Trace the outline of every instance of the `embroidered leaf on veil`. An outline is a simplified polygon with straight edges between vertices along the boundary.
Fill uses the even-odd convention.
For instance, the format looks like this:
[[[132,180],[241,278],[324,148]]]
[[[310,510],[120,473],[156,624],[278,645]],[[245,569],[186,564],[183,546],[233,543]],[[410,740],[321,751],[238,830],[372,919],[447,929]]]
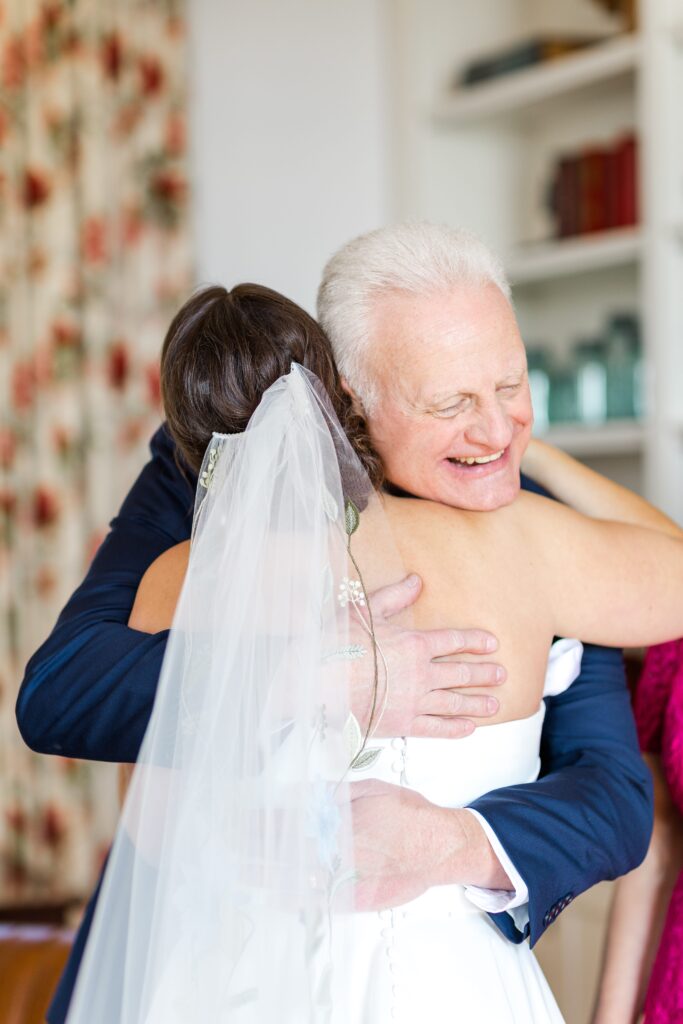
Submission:
[[[359,723],[352,711],[348,717],[343,732],[343,738],[348,750],[351,761],[350,768],[355,771],[363,770],[375,763],[383,748],[363,748],[363,738]]]
[[[347,499],[345,506],[345,526],[346,532],[349,537],[357,530],[360,520],[359,510],[351,499]]]
[[[358,721],[353,713],[350,713],[345,724],[343,732],[343,737],[351,759],[355,759],[362,746],[362,733]]]
[[[354,771],[360,771],[370,767],[378,758],[383,748],[369,748],[362,751],[353,761],[350,768]]]

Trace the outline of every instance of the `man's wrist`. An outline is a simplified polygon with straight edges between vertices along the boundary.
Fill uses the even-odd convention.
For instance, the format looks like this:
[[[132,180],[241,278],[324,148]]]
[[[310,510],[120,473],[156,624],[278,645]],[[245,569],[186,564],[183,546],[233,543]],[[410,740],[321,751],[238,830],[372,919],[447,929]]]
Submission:
[[[435,808],[438,814],[440,842],[438,847],[440,855],[434,869],[431,885],[457,884],[510,891],[514,888],[477,818],[465,809]]]

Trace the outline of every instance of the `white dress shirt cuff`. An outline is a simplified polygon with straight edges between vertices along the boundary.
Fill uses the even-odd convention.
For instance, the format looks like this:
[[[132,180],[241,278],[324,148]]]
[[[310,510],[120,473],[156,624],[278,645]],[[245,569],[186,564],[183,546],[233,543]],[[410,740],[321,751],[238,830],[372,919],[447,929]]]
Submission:
[[[513,889],[509,890],[489,889],[470,885],[465,887],[465,893],[469,900],[481,909],[488,913],[510,912],[518,908],[520,912],[511,915],[518,928],[523,920],[523,927],[528,921],[528,903],[529,895],[527,886],[513,864],[492,828],[479,812],[471,808],[464,808],[477,818],[501,865],[510,879]]]

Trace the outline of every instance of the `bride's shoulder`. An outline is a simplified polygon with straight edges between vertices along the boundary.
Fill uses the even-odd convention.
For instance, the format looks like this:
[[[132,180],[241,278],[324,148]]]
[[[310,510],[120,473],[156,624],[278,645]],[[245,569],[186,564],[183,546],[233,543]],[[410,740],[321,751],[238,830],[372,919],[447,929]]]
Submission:
[[[155,633],[170,628],[178,599],[186,573],[189,558],[190,542],[184,541],[163,552],[147,569],[138,588],[128,624],[131,628],[148,633]]]

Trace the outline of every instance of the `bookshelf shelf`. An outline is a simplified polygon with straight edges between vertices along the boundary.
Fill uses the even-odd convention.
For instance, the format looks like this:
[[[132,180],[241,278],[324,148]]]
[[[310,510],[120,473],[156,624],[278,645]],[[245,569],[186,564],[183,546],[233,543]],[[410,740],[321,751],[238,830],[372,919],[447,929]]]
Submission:
[[[546,436],[580,458],[604,458],[604,469],[683,522],[683,424],[683,400],[680,383],[683,379],[683,208],[680,189],[683,170],[683,128],[678,87],[683,80],[683,0],[599,0],[487,0],[462,14],[462,4],[444,4],[442,0],[416,0],[390,6],[397,12],[392,30],[407,71],[394,92],[396,116],[394,165],[401,169],[394,196],[396,219],[429,219],[472,229],[501,255],[514,291],[515,309],[523,336],[564,369],[572,367],[577,343],[602,338],[612,345],[611,320],[618,315],[636,316],[642,345],[643,383],[647,423],[611,421],[597,428],[557,424]],[[560,36],[603,39],[585,49],[468,86],[449,87],[458,68],[474,77],[561,45]],[[636,23],[637,32],[618,32],[625,23]],[[572,232],[593,227],[595,232],[578,235]]]
[[[642,234],[638,228],[625,228],[581,237],[520,246],[510,254],[507,264],[511,281],[515,285],[531,284],[568,276],[637,262],[642,252]]]
[[[462,88],[442,98],[436,109],[436,119],[440,122],[450,124],[464,123],[511,113],[524,111],[567,93],[603,83],[608,80],[636,72],[641,56],[641,41],[635,34],[611,39],[577,54],[504,76],[499,79],[468,88]]]
[[[598,426],[583,426],[579,425],[555,426],[542,433],[538,433],[539,437],[577,457],[600,457],[618,455],[638,455],[644,450],[646,430],[642,422],[630,420],[614,420]]]

